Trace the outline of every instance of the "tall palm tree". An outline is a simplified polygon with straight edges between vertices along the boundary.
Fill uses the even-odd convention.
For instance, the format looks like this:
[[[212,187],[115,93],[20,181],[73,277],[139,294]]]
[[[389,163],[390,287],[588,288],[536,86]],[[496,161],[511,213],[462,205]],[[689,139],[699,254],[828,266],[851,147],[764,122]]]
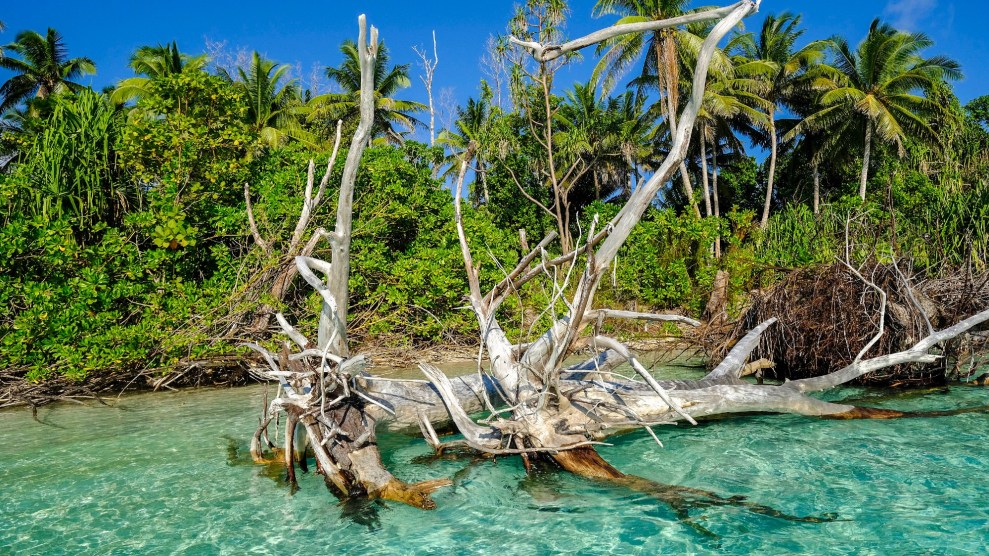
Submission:
[[[384,137],[387,142],[399,144],[404,142],[403,133],[425,125],[412,115],[429,109],[421,103],[395,99],[392,95],[412,84],[408,76],[409,64],[403,64],[388,68],[390,58],[383,40],[378,45],[374,71],[374,83],[375,107],[373,133],[374,137]],[[345,40],[340,49],[344,56],[344,62],[338,67],[326,67],[326,76],[340,86],[343,92],[324,95],[312,99],[315,108],[314,115],[355,122],[359,115],[360,85],[361,74],[356,42]]]
[[[238,78],[232,83],[244,93],[248,108],[246,116],[247,123],[258,135],[264,145],[272,148],[285,144],[291,137],[312,143],[312,138],[301,126],[297,117],[304,109],[301,91],[295,79],[286,79],[291,66],[278,64],[262,57],[255,50],[248,68],[238,67]],[[229,80],[230,75],[222,72]]]
[[[660,109],[667,118],[670,129],[675,129],[679,102],[680,70],[682,54],[699,52],[704,39],[687,29],[671,28],[649,33],[629,33],[601,43],[597,51],[605,53],[593,72],[596,79],[605,74],[604,88],[608,90],[613,87],[616,79],[638,60],[644,57],[640,85],[650,81],[642,78],[653,76],[661,96]],[[623,16],[616,24],[634,23],[671,18],[684,14],[688,0],[598,0],[594,8],[594,16],[614,14]],[[701,214],[693,198],[693,190],[688,177],[685,164],[680,164],[680,171],[685,193],[689,198],[696,215]],[[724,57],[716,57],[712,62],[712,71],[723,69]]]
[[[0,86],[0,113],[5,112],[30,97],[42,99],[67,90],[80,90],[84,86],[71,80],[84,75],[94,73],[96,69],[93,61],[85,57],[67,59],[67,49],[61,35],[50,27],[45,37],[33,31],[22,31],[16,35],[15,40],[2,49],[18,54],[20,59],[5,55],[0,58],[0,67],[17,73]]]
[[[771,15],[766,18],[758,35],[750,33],[742,34],[737,41],[737,53],[765,66],[764,87],[760,94],[769,104],[769,118],[768,137],[762,137],[762,141],[770,150],[770,163],[765,201],[761,221],[763,227],[767,223],[774,190],[779,141],[777,130],[776,115],[779,110],[790,108],[802,90],[812,86],[817,66],[824,60],[828,41],[814,41],[800,48],[795,45],[805,31],[799,27],[803,17],[787,12],[777,15]]]
[[[722,143],[734,151],[741,152],[745,149],[734,130],[741,128],[752,130],[767,130],[771,126],[769,114],[772,109],[772,104],[757,92],[762,89],[760,82],[765,67],[761,65],[737,56],[733,62],[737,64],[729,73],[709,73],[704,95],[697,118],[696,129],[701,165],[705,204],[708,216],[720,216],[720,207],[717,188],[718,158]],[[708,145],[710,145],[713,181],[712,196],[708,194]]]
[[[138,76],[122,80],[117,86],[111,95],[111,101],[120,104],[138,98],[147,92],[147,86],[152,80],[189,71],[200,71],[205,68],[208,60],[205,55],[194,56],[181,53],[173,40],[170,44],[153,46],[148,45],[138,48],[131,57],[129,65]]]
[[[832,39],[834,66],[840,73],[819,99],[823,108],[800,122],[788,136],[819,130],[826,131],[829,143],[854,142],[864,135],[863,161],[860,179],[859,196],[865,200],[872,144],[876,140],[896,146],[901,155],[905,153],[903,143],[908,136],[933,137],[933,133],[923,117],[940,109],[922,91],[940,80],[961,78],[960,64],[942,55],[924,59],[920,52],[934,44],[926,34],[899,31],[876,18],[863,42],[853,51],[845,39],[838,37]]]
[[[646,97],[627,90],[625,93],[609,101],[607,114],[612,136],[611,147],[612,151],[602,161],[598,172],[605,183],[604,190],[613,194],[621,187],[623,195],[630,195],[639,176],[639,168],[654,154],[652,146],[658,129],[655,112],[646,109]]]
[[[482,93],[479,99],[469,98],[466,105],[457,109],[457,117],[451,129],[442,130],[437,138],[437,144],[450,151],[443,163],[447,168],[442,177],[450,177],[459,172],[463,157],[469,155],[473,158],[467,162],[472,166],[482,191],[472,190],[472,200],[476,206],[480,204],[482,196],[485,203],[490,199],[487,184],[487,179],[489,160],[489,151],[497,148],[498,139],[493,136],[492,128],[495,121],[501,117],[501,111],[492,104],[493,93],[486,83],[482,81]]]

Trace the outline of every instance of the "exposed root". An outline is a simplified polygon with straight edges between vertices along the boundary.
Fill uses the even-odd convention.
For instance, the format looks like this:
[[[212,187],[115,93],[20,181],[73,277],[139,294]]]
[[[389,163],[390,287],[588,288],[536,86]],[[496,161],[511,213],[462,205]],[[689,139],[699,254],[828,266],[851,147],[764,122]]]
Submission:
[[[593,447],[585,447],[558,453],[551,458],[565,470],[576,475],[589,478],[611,480],[620,479],[626,476],[603,459]]]
[[[387,483],[381,490],[370,494],[372,498],[379,498],[403,503],[424,510],[432,510],[436,508],[436,504],[429,496],[438,489],[453,485],[451,479],[441,479],[412,484],[405,483],[396,479]]]
[[[731,337],[738,339],[758,323],[776,316],[781,321],[763,335],[756,357],[764,357],[776,363],[775,376],[792,380],[818,376],[848,365],[873,338],[879,328],[882,300],[875,290],[844,265],[836,264],[793,272],[773,288],[756,298],[751,308],[737,324]],[[888,310],[885,314],[885,333],[869,353],[879,355],[900,351],[930,333],[931,329],[948,326],[964,315],[984,310],[989,306],[989,273],[984,278],[956,277],[932,279],[916,282],[906,277],[897,265],[871,263],[859,271],[870,283],[879,287],[888,297]],[[922,386],[944,384],[956,368],[952,360],[973,357],[988,347],[985,343],[960,340],[948,345],[943,359],[935,363],[900,365],[860,378],[861,383],[873,385]],[[731,340],[715,352],[715,357],[725,352]]]

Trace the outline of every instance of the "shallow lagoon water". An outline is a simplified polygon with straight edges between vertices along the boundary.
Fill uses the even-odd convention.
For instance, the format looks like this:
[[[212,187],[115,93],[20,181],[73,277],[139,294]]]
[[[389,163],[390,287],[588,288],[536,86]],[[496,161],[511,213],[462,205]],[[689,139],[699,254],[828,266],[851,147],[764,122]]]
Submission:
[[[388,502],[342,505],[326,491],[319,476],[300,475],[301,490],[295,493],[250,462],[247,442],[256,425],[263,387],[130,395],[111,407],[63,405],[39,411],[40,424],[26,410],[0,413],[3,447],[0,459],[0,553],[5,554],[600,554],[717,553],[730,554],[989,554],[989,415],[974,412],[951,417],[876,421],[825,421],[792,416],[747,416],[656,430],[666,446],[661,450],[645,432],[616,437],[601,453],[621,470],[660,482],[703,489],[725,496],[739,495],[792,515],[815,516],[835,512],[840,520],[826,523],[796,523],[730,506],[689,509],[689,520],[652,496],[555,472],[527,477],[517,458],[472,464],[464,461],[419,462],[431,450],[419,439],[387,434],[380,438],[387,464],[405,481],[453,476],[455,485],[435,493],[438,509],[428,513]],[[918,396],[878,397],[875,393],[846,389],[829,394],[829,399],[864,398],[871,405],[906,410],[938,410],[989,405],[989,389],[955,387]],[[703,534],[694,523],[718,536]]]

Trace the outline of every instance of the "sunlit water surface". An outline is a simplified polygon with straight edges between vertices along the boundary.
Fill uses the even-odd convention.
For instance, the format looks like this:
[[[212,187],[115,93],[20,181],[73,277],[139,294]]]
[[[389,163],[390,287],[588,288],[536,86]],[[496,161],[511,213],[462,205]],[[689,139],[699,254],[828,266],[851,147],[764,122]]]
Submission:
[[[826,523],[796,523],[730,506],[689,509],[689,519],[649,495],[557,473],[528,477],[516,458],[472,464],[465,461],[414,462],[431,450],[419,439],[384,434],[380,439],[388,466],[407,481],[453,476],[454,486],[435,493],[438,509],[427,513],[390,502],[343,506],[326,490],[319,476],[303,475],[296,494],[249,462],[248,441],[256,425],[263,388],[148,394],[125,397],[112,407],[63,405],[39,411],[40,424],[26,411],[0,413],[3,446],[0,458],[0,554],[598,554],[719,553],[750,554],[989,554],[989,415],[974,413],[935,419],[833,422],[790,416],[749,416],[657,430],[665,450],[643,432],[618,437],[601,454],[621,470],[660,482],[709,490],[725,496],[737,495],[792,515],[817,516],[834,512],[840,520]],[[959,387],[923,395],[881,399],[875,393],[845,389],[829,398],[864,397],[873,405],[904,410],[951,409],[989,404],[989,389]],[[680,376],[697,376],[695,371],[678,370]]]

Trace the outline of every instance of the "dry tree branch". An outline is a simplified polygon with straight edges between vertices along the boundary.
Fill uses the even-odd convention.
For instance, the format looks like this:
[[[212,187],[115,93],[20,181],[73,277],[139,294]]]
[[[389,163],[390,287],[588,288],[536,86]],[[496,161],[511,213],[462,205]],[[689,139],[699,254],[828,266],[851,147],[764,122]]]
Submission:
[[[543,45],[534,41],[525,41],[510,36],[511,42],[529,50],[534,59],[540,62],[549,62],[571,52],[582,49],[624,34],[654,32],[679,26],[725,18],[738,8],[746,5],[754,4],[757,11],[761,0],[753,1],[744,0],[735,4],[717,9],[696,12],[678,17],[669,19],[615,25],[592,33],[580,38],[569,41],[561,45]]]

